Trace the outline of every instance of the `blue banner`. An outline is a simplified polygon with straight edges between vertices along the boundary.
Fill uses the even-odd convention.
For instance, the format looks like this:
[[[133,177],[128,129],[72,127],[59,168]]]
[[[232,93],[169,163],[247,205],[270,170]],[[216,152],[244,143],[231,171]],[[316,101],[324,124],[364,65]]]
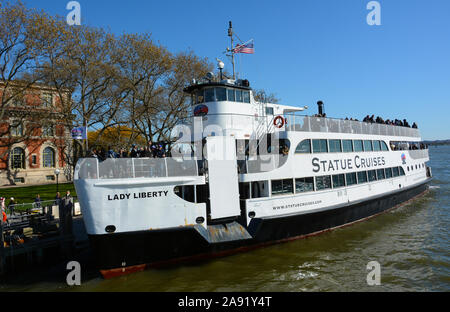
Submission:
[[[84,126],[80,127],[77,127],[72,129],[71,131],[72,139],[87,139],[87,131],[86,127],[82,127]]]

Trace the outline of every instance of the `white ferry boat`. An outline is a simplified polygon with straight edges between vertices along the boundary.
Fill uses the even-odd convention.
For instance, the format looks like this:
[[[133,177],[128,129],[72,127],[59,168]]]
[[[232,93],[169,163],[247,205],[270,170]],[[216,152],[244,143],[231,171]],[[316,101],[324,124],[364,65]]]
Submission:
[[[107,278],[142,270],[150,266],[220,256],[254,248],[313,235],[375,216],[426,192],[431,175],[428,152],[417,129],[381,124],[301,115],[305,108],[256,101],[248,80],[222,79],[211,74],[203,81],[194,83],[184,90],[191,95],[194,115],[176,130],[178,140],[172,149],[172,158],[130,158],[108,159],[100,163],[97,158],[79,159],[75,173],[75,184],[85,224],[100,272]],[[323,107],[319,101],[319,113]]]

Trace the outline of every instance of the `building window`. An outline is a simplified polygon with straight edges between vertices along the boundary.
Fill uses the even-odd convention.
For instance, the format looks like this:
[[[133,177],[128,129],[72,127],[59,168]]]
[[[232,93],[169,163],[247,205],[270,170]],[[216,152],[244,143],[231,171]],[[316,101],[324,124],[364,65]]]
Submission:
[[[25,179],[22,177],[18,178],[14,178],[14,183],[25,183]]]
[[[37,163],[37,156],[36,155],[32,155],[32,165],[36,165]]]
[[[18,147],[15,147],[12,151],[10,159],[11,159],[11,169],[25,169],[25,152],[22,148]]]
[[[53,94],[51,93],[43,93],[42,96],[42,106],[46,108],[49,108],[53,106]]]
[[[55,167],[55,153],[53,149],[49,147],[46,147],[43,152],[43,167],[46,168],[50,168]]]
[[[314,181],[313,177],[309,177],[307,178],[298,178],[295,180],[296,190],[297,193],[307,192],[314,191]]]
[[[17,137],[23,136],[23,124],[19,122],[13,122],[10,127],[10,131],[12,136],[19,136]]]
[[[311,144],[309,139],[306,139],[299,143],[296,149],[295,153],[311,153]]]
[[[291,194],[293,193],[293,179],[287,179],[283,180],[273,180],[272,183],[272,195],[276,195]]]
[[[43,126],[43,136],[46,137],[53,137],[54,135],[54,130],[53,125],[47,125]]]
[[[55,176],[53,175],[48,175],[47,177],[46,175],[46,180],[49,181],[55,181]]]

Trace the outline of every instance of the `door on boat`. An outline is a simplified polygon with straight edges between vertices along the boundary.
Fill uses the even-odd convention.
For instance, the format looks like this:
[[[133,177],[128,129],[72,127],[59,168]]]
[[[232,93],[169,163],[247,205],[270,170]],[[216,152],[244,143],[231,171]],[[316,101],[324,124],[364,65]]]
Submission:
[[[210,215],[212,220],[239,216],[241,214],[239,200],[238,176],[236,154],[236,143],[234,137],[225,137],[216,136],[207,138],[207,149],[208,171],[210,202]]]

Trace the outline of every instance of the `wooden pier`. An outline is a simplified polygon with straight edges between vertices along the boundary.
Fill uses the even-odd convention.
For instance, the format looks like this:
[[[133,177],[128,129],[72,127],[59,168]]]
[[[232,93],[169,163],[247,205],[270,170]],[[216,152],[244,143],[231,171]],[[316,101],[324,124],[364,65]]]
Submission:
[[[58,206],[53,206],[53,213],[51,207],[44,207],[38,212],[17,215],[10,219],[8,223],[2,223],[0,226],[0,276],[7,275],[38,266],[43,266],[57,263],[72,258],[79,249],[88,247],[88,242],[81,216],[74,216],[74,208],[67,214],[60,216],[61,209],[55,213],[55,208],[58,209]]]

